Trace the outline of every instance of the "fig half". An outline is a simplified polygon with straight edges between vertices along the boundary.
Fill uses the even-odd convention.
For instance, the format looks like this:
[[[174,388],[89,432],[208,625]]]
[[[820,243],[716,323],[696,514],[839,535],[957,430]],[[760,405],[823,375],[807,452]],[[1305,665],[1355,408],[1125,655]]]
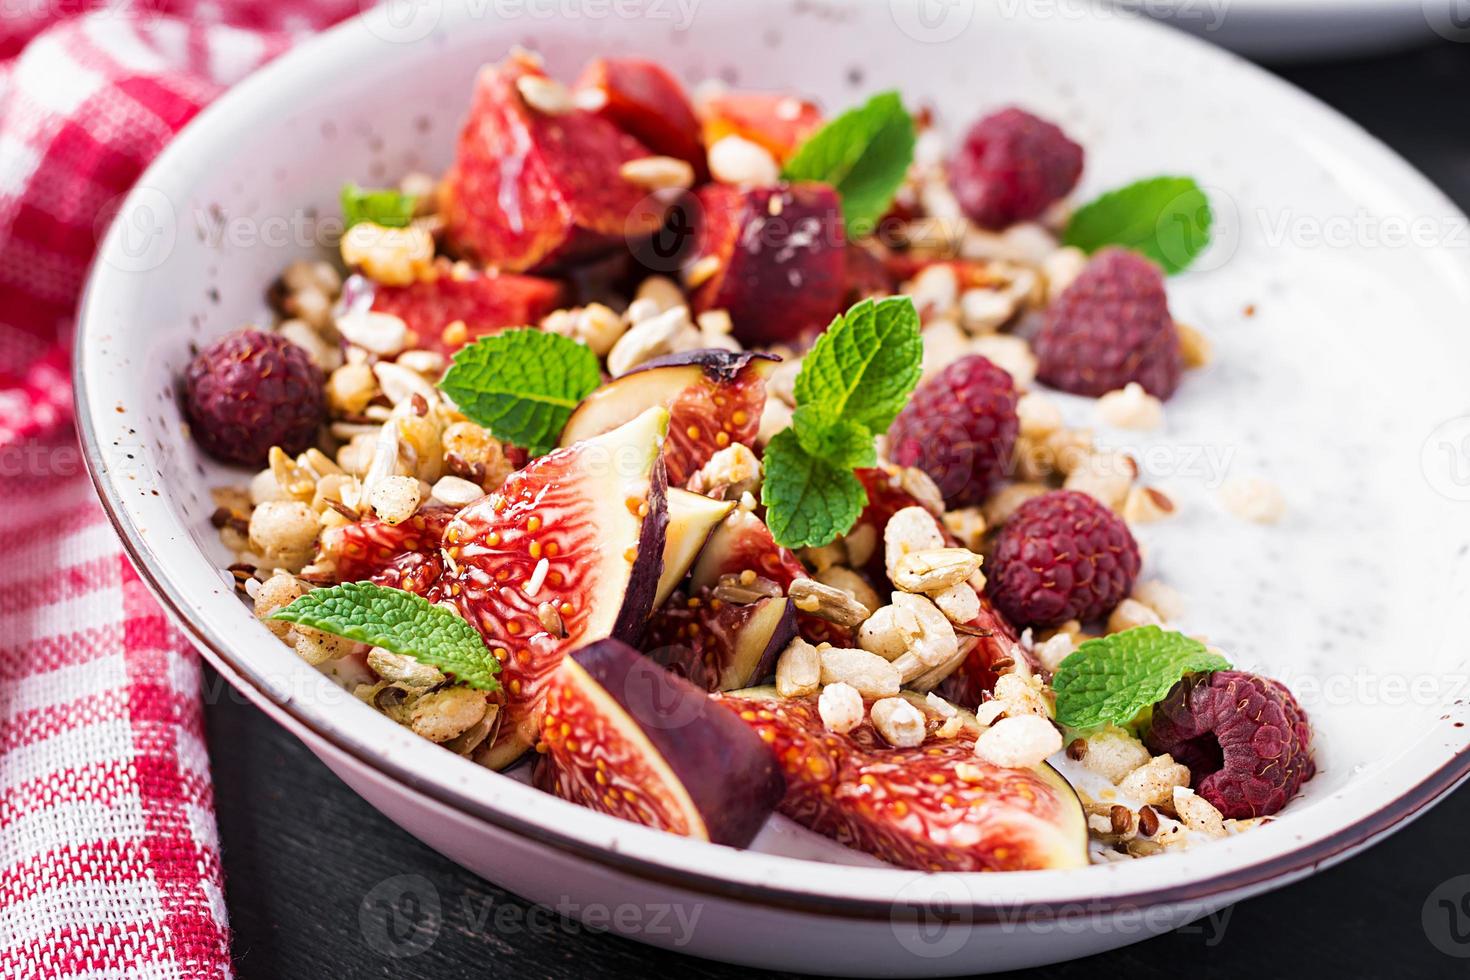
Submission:
[[[738,847],[747,845],[784,795],[784,779],[764,741],[732,712],[680,677],[675,677],[623,642],[607,638],[582,648],[561,663],[548,695],[542,722],[542,754],[534,776],[535,785],[562,798],[617,817],[685,836]]]
[[[715,528],[735,507],[735,501],[720,501],[682,489],[669,488],[667,499],[668,520],[662,567],[654,602],[655,609],[661,607],[685,577]]]
[[[748,604],[736,604],[717,598],[709,589],[690,597],[676,593],[651,619],[642,645],[652,659],[706,691],[732,690],[749,686],[771,676],[780,653],[797,634],[796,612],[792,601],[783,596],[767,597]]]
[[[497,769],[509,764],[533,744],[541,702],[551,676],[569,650],[609,635],[637,642],[652,606],[662,561],[667,516],[664,473],[659,454],[668,423],[668,412],[656,407],[605,435],[544,455],[513,475],[498,490],[461,510],[443,531],[447,569],[440,590],[479,631],[502,666],[502,722],[496,740],[476,760]]]
[[[774,750],[788,784],[780,812],[812,830],[901,867],[925,871],[1002,871],[1076,868],[1088,864],[1086,819],[1077,795],[1062,776],[1045,763],[1034,769],[1005,769],[986,764],[973,756],[973,740],[978,728],[972,716],[964,712],[966,733],[961,738],[940,738],[934,733],[941,720],[922,698],[909,692],[902,695],[927,716],[929,733],[922,745],[904,750],[887,744],[867,719],[846,735],[827,731],[818,714],[816,697],[781,699],[772,688],[754,688],[714,697],[732,708]]]
[[[716,452],[734,442],[751,443],[757,434],[766,396],[765,381],[779,359],[767,354],[707,349],[673,354],[651,360],[595,390],[576,408],[563,430],[561,444],[565,446],[611,429],[653,406],[664,406],[671,414],[670,430],[664,453],[670,485],[680,487]]]

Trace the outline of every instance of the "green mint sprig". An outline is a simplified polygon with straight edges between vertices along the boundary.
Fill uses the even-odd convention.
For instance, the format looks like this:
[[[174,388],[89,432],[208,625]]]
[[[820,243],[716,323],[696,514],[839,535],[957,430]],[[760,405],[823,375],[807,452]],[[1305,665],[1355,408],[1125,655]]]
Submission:
[[[912,162],[916,137],[913,119],[904,108],[897,92],[890,91],[873,96],[869,101],[834,118],[806,140],[783,168],[782,177],[788,181],[818,181],[832,185],[840,195],[844,220],[849,237],[872,232],[877,221],[886,213]]]
[[[533,455],[541,455],[556,447],[561,432],[575,407],[602,383],[598,359],[588,346],[561,335],[529,327],[503,331],[480,339],[454,353],[451,366],[438,384],[467,418],[490,431],[495,438],[526,448]]]
[[[405,227],[411,222],[418,198],[394,189],[366,189],[350,182],[343,186],[340,197],[345,229],[363,222],[370,222],[386,227]]]
[[[825,545],[850,529],[867,505],[866,491],[851,470],[876,463],[875,438],[885,432],[919,382],[923,350],[918,315],[909,297],[890,297],[878,301],[864,300],[836,318],[807,354],[795,383],[796,408],[792,427],[777,434],[765,448],[762,496],[768,525],[777,543],[790,548]]]
[[[1060,664],[1051,682],[1056,695],[1056,720],[1068,728],[1078,731],[1130,723],[1140,712],[1164,698],[1172,687],[1187,674],[1229,669],[1229,661],[1189,636],[1148,625],[1084,642]]]
[[[363,582],[350,582],[311,591],[270,615],[271,619],[305,626],[385,649],[439,669],[459,683],[484,691],[498,691],[499,662],[491,655],[479,633],[465,619],[410,592]]]
[[[1193,178],[1162,176],[1136,182],[1104,194],[1080,208],[1072,216],[1063,235],[1063,244],[1075,246],[1090,254],[1108,245],[1120,245],[1141,253],[1161,266],[1171,276],[1187,268],[1209,244],[1213,215],[1208,198]]]

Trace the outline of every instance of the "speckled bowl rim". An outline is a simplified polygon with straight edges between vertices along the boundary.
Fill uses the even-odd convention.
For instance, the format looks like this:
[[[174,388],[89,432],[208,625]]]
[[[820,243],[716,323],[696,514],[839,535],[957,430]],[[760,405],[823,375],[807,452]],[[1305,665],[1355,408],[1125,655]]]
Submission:
[[[73,366],[78,427],[88,470],[111,522],[143,580],[213,664],[273,717],[421,794],[472,818],[619,872],[715,898],[832,916],[892,921],[896,909],[914,901],[915,872],[821,864],[725,848],[668,835],[574,806],[430,746],[404,746],[402,758],[386,754],[383,745],[397,725],[363,707],[364,719],[346,705],[317,705],[277,693],[262,669],[240,652],[271,638],[231,637],[193,610],[183,587],[168,577],[163,563],[140,530],[121,487],[103,464],[104,430],[119,424],[91,396],[87,379],[88,337],[105,328],[95,320],[108,290],[123,287],[104,255],[122,246],[118,219],[101,246],[80,305]],[[1069,872],[951,873],[933,877],[960,884],[970,897],[967,912],[976,923],[1012,921],[1018,904],[1035,913],[1079,903],[1100,912],[1238,898],[1326,867],[1403,825],[1470,776],[1470,732],[1444,726],[1454,754],[1413,781],[1401,780],[1385,803],[1314,840],[1281,846],[1283,827],[1306,831],[1306,819],[1289,819],[1199,850],[1204,865],[1224,865],[1234,856],[1240,864],[1182,880],[1176,863],[1142,861]],[[251,102],[276,98],[312,77],[360,59],[374,41],[350,21],[298,47],[226,93],[185,128],[139,180],[139,187],[168,188],[174,164],[230,135],[234,111]],[[1340,143],[1396,176],[1401,191],[1440,213],[1460,214],[1447,198],[1392,151],[1326,106],[1258,68],[1166,27],[1132,20],[1096,25],[1100,30],[1153,31],[1152,45],[1188,47],[1191,59],[1211,59],[1288,110],[1305,115]],[[538,822],[515,811],[511,802],[556,818]],[[1245,853],[1267,850],[1267,840],[1277,852],[1251,861]],[[450,28],[461,12],[447,11]]]

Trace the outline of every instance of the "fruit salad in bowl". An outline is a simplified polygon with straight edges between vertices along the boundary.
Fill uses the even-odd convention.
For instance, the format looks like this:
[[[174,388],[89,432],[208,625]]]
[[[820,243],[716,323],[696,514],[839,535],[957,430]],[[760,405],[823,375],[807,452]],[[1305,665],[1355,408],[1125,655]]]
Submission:
[[[1157,430],[1171,398],[1213,354],[1204,335],[1172,317],[1166,282],[1207,247],[1212,219],[1208,196],[1190,177],[1150,174],[1089,201],[1074,200],[1087,149],[1055,124],[1017,106],[981,114],[952,145],[896,90],[829,113],[801,93],[684,86],[652,60],[598,57],[574,80],[553,78],[534,54],[518,50],[479,73],[450,167],[369,188],[344,175],[338,256],[291,264],[263,288],[276,315],[198,349],[178,385],[193,442],[241,476],[214,491],[214,520],[240,594],[275,637],[359,699],[426,740],[568,801],[666,832],[743,848],[775,813],[892,866],[933,871],[1063,870],[1205,845],[1275,817],[1316,772],[1311,722],[1288,689],[1184,628],[1179,594],[1151,574],[1133,529],[1174,516],[1176,502],[1140,480],[1136,462],[1065,420],[1082,406],[1118,429]],[[1273,522],[1284,505],[1268,483],[1234,486],[1229,505],[1242,521]]]

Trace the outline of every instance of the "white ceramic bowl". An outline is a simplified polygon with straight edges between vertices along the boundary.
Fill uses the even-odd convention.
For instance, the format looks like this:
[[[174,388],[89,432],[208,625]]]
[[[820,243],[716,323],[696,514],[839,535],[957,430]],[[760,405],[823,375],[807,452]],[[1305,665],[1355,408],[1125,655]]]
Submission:
[[[1464,778],[1470,763],[1464,719],[1467,524],[1462,377],[1470,346],[1462,321],[1470,296],[1463,215],[1402,161],[1338,116],[1274,79],[1181,34],[1134,19],[1024,19],[1012,5],[923,9],[907,2],[698,3],[649,0],[641,20],[612,15],[628,6],[562,3],[555,18],[530,1],[447,10],[432,4],[387,7],[311,42],[246,81],[199,117],[144,175],[103,244],[81,313],[76,362],[80,425],[96,482],[131,555],[163,603],[228,679],[307,743],[377,808],[456,861],[528,897],[589,918],[623,907],[615,926],[641,939],[739,963],[846,974],[961,974],[1056,961],[1136,941],[1333,863],[1401,825]],[[210,518],[209,486],[242,479],[203,460],[182,430],[173,390],[191,347],[264,315],[263,289],[288,261],[317,252],[315,216],[334,216],[340,183],[388,181],[407,168],[445,165],[476,67],[516,43],[538,47],[563,77],[600,52],[650,54],[684,76],[811,92],[838,108],[875,89],[897,86],[952,128],[995,105],[1018,101],[1062,123],[1089,151],[1081,198],[1147,174],[1190,172],[1208,186],[1219,214],[1216,243],[1192,272],[1171,282],[1174,312],[1215,338],[1217,364],[1190,376],[1168,410],[1168,432],[1146,440],[1103,434],[1137,453],[1146,477],[1182,502],[1182,518],[1147,530],[1148,570],[1179,586],[1192,600],[1184,624],[1224,647],[1239,665],[1278,675],[1295,687],[1316,723],[1320,772],[1278,822],[1183,854],[1067,872],[926,875],[877,866],[776,820],[749,853],[677,838],[580,809],[444,752],[356,702],[272,639],[231,592]],[[1289,501],[1288,518],[1272,529],[1243,524],[1221,511],[1214,494],[1223,477],[1262,474],[1276,481]]]

